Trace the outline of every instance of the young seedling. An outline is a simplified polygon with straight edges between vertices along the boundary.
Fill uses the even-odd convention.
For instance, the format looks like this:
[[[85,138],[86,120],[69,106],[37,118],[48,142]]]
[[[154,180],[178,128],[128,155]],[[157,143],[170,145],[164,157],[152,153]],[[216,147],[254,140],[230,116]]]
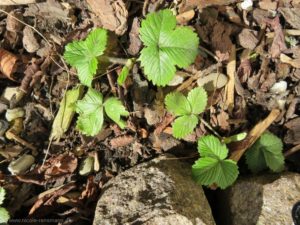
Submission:
[[[87,38],[83,41],[74,41],[66,45],[65,49],[64,58],[70,65],[76,68],[80,82],[86,86],[91,87],[93,77],[96,73],[98,66],[98,59],[97,57],[101,56],[104,52],[106,48],[107,40],[107,31],[103,29],[98,28],[90,32]]]
[[[256,173],[265,169],[268,167],[273,171],[275,172],[279,172],[283,170],[284,164],[284,157],[282,152],[283,146],[283,144],[280,138],[269,132],[266,132],[257,140],[251,148],[247,150],[245,154],[246,158],[246,161],[249,168],[252,172]]]
[[[80,114],[77,120],[77,128],[84,134],[89,136],[93,136],[99,133],[102,128],[104,119],[104,110],[107,116],[120,126],[121,128],[125,128],[125,122],[121,118],[121,116],[127,116],[130,114],[126,110],[124,106],[122,105],[121,101],[114,97],[109,98],[103,102],[103,97],[101,93],[89,87],[88,91],[82,100],[77,101],[76,106],[76,112]]]
[[[8,212],[5,208],[1,207],[0,208],[0,224],[6,224],[10,218],[10,216]],[[4,188],[2,187],[0,187],[0,205],[2,205],[5,199],[6,192]]]
[[[174,138],[185,138],[188,134],[192,133],[199,121],[198,115],[204,111],[207,103],[207,94],[205,90],[201,87],[197,87],[190,91],[186,98],[182,93],[178,92],[173,92],[167,95],[165,99],[166,109],[177,117],[172,125],[173,133]]]
[[[141,66],[144,67],[144,72],[148,79],[152,81],[154,85],[165,86],[172,80],[175,75],[176,70],[176,66],[183,69],[193,63],[198,53],[199,40],[196,33],[195,33],[188,27],[176,27],[176,19],[171,10],[167,9],[161,11],[149,14],[146,17],[142,22],[140,30],[140,38],[145,46],[142,50],[139,59],[141,62]]]
[[[235,161],[228,159],[226,159],[228,155],[228,150],[225,144],[222,144],[219,139],[211,135],[201,137],[198,141],[198,151],[201,158],[196,161],[192,167],[192,174],[197,183],[204,185],[209,185],[217,184],[222,190],[234,183],[238,176],[238,167]]]

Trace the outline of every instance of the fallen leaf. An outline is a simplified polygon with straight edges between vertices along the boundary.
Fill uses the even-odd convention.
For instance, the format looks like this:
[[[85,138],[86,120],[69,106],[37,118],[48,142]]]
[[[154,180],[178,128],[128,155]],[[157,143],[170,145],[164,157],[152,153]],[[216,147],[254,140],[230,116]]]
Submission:
[[[258,37],[257,39],[258,32],[250,29],[244,29],[239,33],[238,38],[239,44],[244,48],[254,50],[258,43]]]
[[[300,29],[300,8],[279,8],[279,10],[285,19],[293,28]]]
[[[137,55],[142,47],[142,43],[139,37],[140,22],[137,16],[133,20],[130,32],[129,33],[129,42],[130,42],[129,46],[127,50],[130,55]]]
[[[9,79],[15,81],[15,79],[13,76],[17,69],[17,65],[18,57],[11,53],[1,48],[0,49],[0,72]]]
[[[280,53],[280,60],[282,63],[286,63],[290,65],[295,68],[300,69],[300,58],[294,58],[296,59],[291,58],[288,56],[282,53],[281,55]]]
[[[65,177],[70,176],[75,170],[77,168],[78,162],[77,158],[72,154],[70,153],[64,153],[66,154],[61,154],[57,156],[54,156],[48,159],[44,164],[39,167],[38,167],[26,174],[17,176],[15,177],[19,180],[26,183],[33,183],[39,185],[44,185],[49,182],[52,182]]]
[[[127,30],[127,24],[128,12],[125,3],[121,0],[86,0],[89,5],[91,9],[99,18],[104,28],[114,32],[118,35],[123,35]]]
[[[34,32],[30,27],[26,26],[23,31],[23,45],[27,52],[32,53],[36,52],[40,47],[40,46],[34,34]]]
[[[83,86],[78,86],[80,87],[70,90],[68,90],[61,101],[59,110],[56,116],[52,125],[52,128],[50,136],[50,140],[55,140],[59,141],[59,140],[68,129],[72,121],[74,114],[75,114],[74,105],[77,100],[80,99],[83,93]]]
[[[289,144],[293,144],[295,145],[300,144],[300,116],[289,121],[285,124],[285,127],[288,129],[287,133],[284,138],[285,143]]]
[[[134,142],[135,138],[133,136],[129,135],[124,135],[122,136],[116,137],[111,139],[110,144],[112,148],[117,148],[126,146]]]
[[[55,188],[49,191],[48,189],[47,194],[44,195],[37,200],[31,208],[29,212],[29,215],[32,215],[37,209],[42,208],[40,207],[44,205],[48,206],[52,206],[55,202],[57,198],[65,194],[76,187],[77,186],[73,183],[69,183],[58,188]]]
[[[276,58],[280,56],[281,53],[287,49],[285,42],[284,34],[280,23],[279,16],[277,16],[273,19],[266,19],[267,24],[269,24],[272,28],[274,30],[275,34],[271,47],[269,50],[269,54],[270,53],[272,58]]]

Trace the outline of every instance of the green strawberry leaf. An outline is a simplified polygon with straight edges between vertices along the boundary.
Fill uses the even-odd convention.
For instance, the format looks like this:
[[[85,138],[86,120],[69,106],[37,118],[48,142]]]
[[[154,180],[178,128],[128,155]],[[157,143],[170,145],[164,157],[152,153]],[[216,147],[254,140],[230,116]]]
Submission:
[[[167,110],[176,116],[187,115],[191,113],[191,107],[187,99],[182,93],[178,92],[172,92],[165,97],[165,102]]]
[[[140,37],[145,46],[141,52],[139,59],[141,61],[141,65],[144,69],[145,75],[156,85],[166,86],[175,76],[176,66],[183,68],[188,66],[194,61],[198,51],[199,40],[196,34],[189,27],[176,27],[176,18],[168,8],[155,13],[148,14],[145,20],[142,21],[142,25],[140,29]]]
[[[256,173],[268,167],[273,171],[276,172],[281,172],[284,166],[284,157],[282,152],[283,146],[281,139],[276,136],[272,133],[266,132],[257,140],[251,148],[246,151],[246,161],[250,170],[255,173]]]
[[[1,207],[0,208],[0,224],[5,224],[9,221],[10,217],[9,213],[5,208]]]
[[[196,161],[192,167],[192,173],[193,177],[196,181],[198,183],[202,185],[209,185],[216,184],[222,189],[224,189],[234,183],[234,182],[237,178],[239,173],[238,170],[238,166],[237,166],[235,161],[229,160],[222,160],[215,158],[208,157],[204,157]]]
[[[103,97],[101,93],[96,91],[96,90],[90,88],[82,100],[77,101],[76,106],[76,112],[80,114],[77,120],[77,128],[84,134],[89,136],[93,136],[99,133],[102,128],[104,115],[103,114]]]
[[[6,190],[2,187],[0,187],[0,205],[2,205],[5,199],[6,194]]]
[[[114,97],[110,97],[112,98],[107,99],[104,104],[104,108],[107,115],[110,118],[115,122],[123,129],[126,127],[126,123],[121,118],[121,116],[129,116],[128,110],[127,112],[125,108],[122,104],[121,101]]]
[[[222,160],[226,158],[228,154],[228,150],[225,144],[222,144],[218,138],[212,135],[202,136],[198,141],[198,151],[201,157],[210,157],[220,159]]]
[[[103,29],[98,28],[93,30],[84,41],[74,41],[66,45],[65,49],[64,58],[69,64],[77,69],[79,79],[81,83],[91,88],[93,77],[96,73],[98,65],[97,57],[103,54],[106,47],[107,41],[107,31]]]
[[[188,134],[192,133],[196,126],[198,122],[198,118],[194,115],[187,115],[176,118],[172,126],[173,136],[176,138],[183,138],[187,136]]]
[[[187,100],[188,100],[190,104],[192,109],[192,113],[194,114],[198,114],[202,113],[205,109],[207,104],[207,94],[205,90],[201,87],[199,87],[192,89],[188,94]]]

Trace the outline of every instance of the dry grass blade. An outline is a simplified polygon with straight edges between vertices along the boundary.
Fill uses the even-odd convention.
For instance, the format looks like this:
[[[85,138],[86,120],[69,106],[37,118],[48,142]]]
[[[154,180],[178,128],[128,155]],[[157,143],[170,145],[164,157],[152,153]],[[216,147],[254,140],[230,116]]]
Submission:
[[[232,45],[229,62],[227,65],[227,72],[229,80],[226,87],[226,104],[230,113],[232,112],[234,105],[234,94],[235,82],[236,64],[236,49],[235,45]]]
[[[36,3],[36,0],[1,0],[0,3],[1,6],[6,5],[20,5],[31,4]]]

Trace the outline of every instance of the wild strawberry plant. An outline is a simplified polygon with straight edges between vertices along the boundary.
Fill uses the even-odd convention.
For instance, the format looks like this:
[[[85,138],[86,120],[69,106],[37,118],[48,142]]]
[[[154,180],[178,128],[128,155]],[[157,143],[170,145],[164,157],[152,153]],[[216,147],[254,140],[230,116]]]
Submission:
[[[82,100],[78,100],[75,105],[76,105],[75,109],[78,114],[77,125],[78,130],[84,134],[89,136],[93,136],[99,133],[102,128],[104,119],[104,110],[108,117],[118,124],[121,128],[125,128],[125,123],[121,118],[121,116],[128,116],[129,114],[126,110],[121,101],[114,97],[111,97],[103,101],[103,94],[91,88],[93,78],[96,73],[98,66],[98,57],[104,53],[107,42],[107,31],[103,29],[94,29],[84,41],[75,41],[67,45],[65,49],[64,58],[70,65],[76,68],[80,82],[84,85],[90,87]]]
[[[165,103],[167,110],[173,114],[177,117],[172,125],[173,132],[173,136],[177,138],[184,138],[189,134],[193,132],[199,121],[198,117],[205,109],[207,102],[207,94],[205,90],[201,87],[197,87],[190,91],[187,97],[182,94],[183,93],[177,92],[173,92],[167,95],[165,99]]]
[[[283,144],[280,138],[269,132],[265,132],[256,142],[245,154],[247,163],[249,168],[252,172],[256,173],[265,169],[268,167],[269,168],[273,171],[275,172],[279,172],[283,170],[284,164],[284,157],[282,152],[283,148]]]
[[[145,46],[142,50],[139,59],[141,62],[141,66],[144,67],[144,72],[148,79],[152,81],[154,85],[163,86],[167,85],[174,77],[176,70],[176,66],[180,68],[185,68],[195,61],[198,50],[199,40],[197,34],[193,32],[191,28],[187,27],[176,27],[176,19],[171,10],[167,9],[154,13],[148,14],[142,22],[140,30],[140,38]]]
[[[201,158],[196,161],[192,167],[192,174],[197,183],[204,185],[210,185],[217,184],[222,190],[234,183],[237,178],[239,173],[237,164],[234,160],[226,159],[228,156],[228,149],[225,144],[221,143],[217,137],[210,135],[201,137],[198,141],[198,151]]]

